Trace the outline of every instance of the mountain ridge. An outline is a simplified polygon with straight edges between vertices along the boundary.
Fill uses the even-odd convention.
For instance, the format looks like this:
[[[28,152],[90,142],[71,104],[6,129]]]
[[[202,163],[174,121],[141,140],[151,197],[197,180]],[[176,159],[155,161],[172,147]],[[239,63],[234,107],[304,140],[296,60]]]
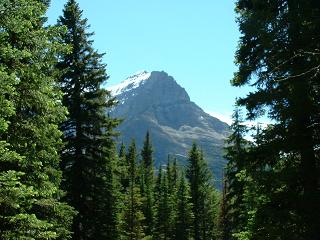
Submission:
[[[109,112],[113,116],[125,119],[118,129],[121,135],[118,139],[128,145],[132,138],[136,139],[138,147],[141,147],[146,131],[150,132],[155,150],[154,154],[156,161],[156,165],[165,164],[167,161],[167,155],[169,154],[177,159],[183,166],[186,162],[186,157],[193,142],[196,142],[202,149],[211,169],[212,169],[217,180],[220,181],[223,174],[223,168],[226,162],[223,158],[223,151],[224,141],[230,132],[228,124],[225,123],[203,111],[196,103],[192,102],[186,90],[177,83],[174,78],[163,71],[154,71],[150,73],[144,71],[129,77],[118,85],[108,88],[112,95],[117,98],[119,104]]]

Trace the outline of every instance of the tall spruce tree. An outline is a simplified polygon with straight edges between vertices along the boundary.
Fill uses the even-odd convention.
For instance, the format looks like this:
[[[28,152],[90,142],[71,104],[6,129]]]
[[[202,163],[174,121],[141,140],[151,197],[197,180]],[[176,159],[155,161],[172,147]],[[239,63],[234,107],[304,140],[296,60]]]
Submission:
[[[13,101],[16,94],[16,86],[18,82],[15,71],[12,67],[8,66],[8,63],[16,58],[12,51],[10,54],[11,47],[8,43],[8,34],[4,30],[0,34],[0,83],[1,87],[0,92],[0,163],[0,221],[0,239],[7,239],[20,238],[27,235],[22,231],[29,228],[33,230],[38,228],[37,224],[29,224],[33,221],[38,219],[31,214],[25,213],[23,216],[24,208],[32,205],[31,200],[36,191],[26,185],[21,178],[25,173],[22,164],[24,164],[24,158],[15,152],[7,141],[6,137],[8,133],[9,118],[15,114],[14,102]],[[6,9],[6,15],[0,19],[0,28],[4,29],[9,28],[9,23],[13,20],[15,16],[20,15],[22,9],[18,9],[18,14],[14,15],[13,7],[8,7],[9,2],[2,1],[0,4],[0,9]],[[21,51],[16,50],[16,52],[21,54]],[[7,52],[7,56],[3,54]]]
[[[4,0],[0,2],[1,17],[0,22],[0,79],[1,83],[0,106],[0,162],[0,239],[70,239],[70,225],[73,214],[72,208],[61,202],[62,193],[59,189],[62,174],[59,170],[59,157],[57,152],[61,146],[61,133],[58,129],[58,125],[64,118],[65,110],[60,103],[61,95],[56,86],[57,71],[52,67],[55,63],[55,55],[65,48],[54,40],[60,32],[59,28],[50,27],[44,28],[44,15],[48,7],[39,1],[27,1],[23,0],[11,1]]]
[[[197,240],[214,239],[214,232],[213,225],[215,221],[216,207],[216,196],[214,192],[212,185],[213,180],[203,156],[202,152],[194,142],[189,153],[187,173],[187,178],[190,182],[191,194],[191,201],[193,205],[194,223],[193,221],[194,233],[194,239]]]
[[[175,240],[189,240],[193,239],[193,221],[194,215],[192,209],[190,187],[183,174],[181,174],[179,183],[179,187],[177,195],[177,216],[175,228]]]
[[[0,93],[0,150],[0,200],[0,236],[3,240],[5,238],[12,239],[15,234],[14,231],[16,223],[19,219],[19,213],[23,211],[23,199],[31,199],[35,192],[30,189],[21,181],[21,177],[25,174],[21,165],[23,158],[13,150],[8,148],[10,147],[6,140],[6,136],[8,132],[9,119],[15,112],[13,98],[16,93],[15,87],[18,83],[14,69],[10,69],[6,62],[11,59],[13,60],[15,57],[13,53],[9,54],[11,46],[7,42],[7,32],[3,31],[0,34],[0,86],[1,84]],[[7,15],[4,15],[0,20],[0,28],[2,29],[9,28],[9,23],[14,17],[12,9],[8,7],[9,2],[1,1],[0,6],[1,12],[8,8]],[[21,231],[21,229],[29,227],[26,220],[18,227],[18,231]],[[32,215],[25,214],[25,219],[32,219]],[[21,235],[16,235],[19,239],[23,234]],[[20,14],[21,9],[19,9],[17,14]],[[3,55],[7,52],[7,56]],[[9,225],[10,221],[13,223]]]
[[[223,188],[222,193],[218,218],[217,221],[218,219],[217,239],[222,240],[230,240],[232,237],[232,231],[233,225],[232,227],[229,214],[230,212],[230,208],[229,206],[230,204],[227,198],[228,192],[228,181],[226,177],[224,177],[223,181]]]
[[[224,226],[227,228],[232,230],[228,233],[225,232],[225,235],[227,235],[231,238],[232,233],[238,232],[242,231],[245,227],[247,209],[243,200],[244,196],[245,179],[242,177],[245,173],[246,168],[247,148],[249,147],[249,143],[243,138],[248,131],[247,127],[243,123],[243,121],[240,109],[237,106],[233,114],[233,122],[231,128],[233,132],[226,141],[227,145],[225,149],[226,152],[225,157],[228,161],[228,163],[226,167],[225,180],[226,185],[224,191],[225,191],[224,200],[223,204],[228,207],[223,211],[228,211],[224,213],[228,216],[228,222],[229,226]]]
[[[125,208],[123,211],[123,224],[121,228],[121,239],[128,240],[139,240],[145,238],[144,227],[145,229],[144,222],[145,218],[142,211],[142,198],[140,192],[139,184],[139,180],[137,165],[137,152],[136,147],[134,139],[129,147],[127,155],[127,161],[129,165],[128,167],[129,185],[127,189],[127,194],[126,194],[124,204]]]
[[[157,174],[155,182],[154,197],[155,218],[154,221],[153,238],[155,239],[159,238],[160,233],[162,224],[162,219],[160,205],[160,199],[162,198],[162,194],[161,187],[162,189],[163,171],[161,165],[160,165],[158,169],[158,174]]]
[[[141,192],[143,200],[143,213],[145,217],[145,222],[146,230],[145,228],[146,235],[152,235],[154,220],[154,171],[153,150],[149,132],[147,132],[142,150],[141,149],[142,165],[142,171],[143,189],[141,189]]]
[[[257,1],[237,0],[236,9],[239,16],[238,21],[242,35],[236,57],[239,68],[232,82],[236,86],[242,86],[248,84],[255,86],[256,90],[238,101],[248,109],[250,119],[254,119],[262,114],[266,106],[270,118],[274,120],[275,124],[262,133],[261,140],[262,144],[252,151],[256,156],[252,161],[251,173],[258,195],[255,199],[265,199],[257,205],[253,219],[249,222],[252,229],[249,239],[318,239],[320,226],[320,212],[315,210],[320,200],[319,173],[319,140],[318,136],[319,122],[319,40],[319,26],[320,2],[311,0],[301,1],[294,0],[276,1]]]
[[[118,174],[121,186],[121,192],[124,193],[125,193],[129,185],[128,167],[129,165],[127,161],[126,152],[126,148],[123,142],[120,147],[119,154],[119,166],[118,170],[119,170]]]
[[[58,69],[64,73],[60,80],[60,86],[64,94],[62,103],[69,109],[68,119],[60,126],[64,133],[65,146],[62,152],[62,167],[64,174],[64,188],[67,192],[66,200],[79,212],[73,223],[73,239],[113,239],[116,235],[116,222],[117,216],[115,199],[117,195],[116,180],[114,173],[116,165],[115,149],[113,139],[114,134],[113,129],[119,122],[106,115],[107,109],[115,104],[107,90],[102,88],[102,84],[107,80],[106,65],[102,63],[102,55],[94,50],[90,38],[94,33],[88,33],[89,26],[86,19],[82,17],[82,12],[75,0],[69,0],[66,4],[62,15],[58,21],[58,26],[65,26],[67,31],[60,40],[71,47],[71,51],[66,54],[59,55]]]
[[[172,224],[171,218],[171,213],[170,194],[168,190],[168,180],[167,171],[163,171],[162,167],[160,166],[159,172],[156,183],[155,199],[156,205],[156,216],[154,234],[154,239],[164,239],[168,240],[171,239],[171,232],[170,230],[172,226],[173,225],[169,223],[171,222]]]
[[[167,169],[166,174],[167,184],[168,200],[167,204],[168,212],[168,219],[166,220],[168,224],[168,230],[167,228],[168,233],[171,238],[171,239],[175,239],[178,236],[174,235],[176,234],[175,228],[177,220],[177,216],[178,188],[178,181],[179,183],[178,174],[178,170],[177,163],[176,159],[172,160],[169,155],[168,158]]]

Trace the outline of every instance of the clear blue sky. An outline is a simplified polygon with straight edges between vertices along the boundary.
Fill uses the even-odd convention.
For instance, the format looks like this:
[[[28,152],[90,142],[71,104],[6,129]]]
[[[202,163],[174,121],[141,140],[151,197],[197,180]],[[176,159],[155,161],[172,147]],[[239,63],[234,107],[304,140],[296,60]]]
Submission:
[[[81,8],[91,27],[91,31],[95,31],[94,42],[94,47],[100,51],[106,53],[104,60],[108,67],[107,71],[110,76],[107,86],[113,85],[123,80],[132,74],[140,70],[164,70],[174,77],[179,84],[185,88],[194,102],[207,111],[225,114],[232,112],[235,98],[247,92],[243,89],[231,87],[229,82],[236,68],[234,62],[234,55],[240,35],[235,20],[234,1],[230,0],[215,1],[211,0],[163,0],[159,1],[153,0],[89,0],[78,0]],[[49,23],[54,24],[58,16],[62,14],[62,9],[66,1],[60,0],[52,0],[51,6],[48,12]]]

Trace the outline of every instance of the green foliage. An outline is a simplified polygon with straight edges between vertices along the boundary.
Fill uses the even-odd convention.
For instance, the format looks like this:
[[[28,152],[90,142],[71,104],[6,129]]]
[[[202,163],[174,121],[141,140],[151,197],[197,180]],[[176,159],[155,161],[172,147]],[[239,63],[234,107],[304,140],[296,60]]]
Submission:
[[[52,27],[43,28],[44,16],[47,7],[38,1],[0,1],[1,18],[0,23],[0,79],[1,83],[0,106],[1,166],[0,173],[0,222],[0,239],[70,239],[70,224],[74,214],[72,209],[60,200],[63,194],[59,188],[61,177],[59,169],[59,158],[58,151],[61,146],[61,133],[58,129],[58,124],[64,119],[66,111],[61,104],[61,94],[56,87],[57,72],[52,67],[55,63],[55,55],[64,51],[64,46],[54,40],[59,35],[61,29]]]
[[[320,220],[319,211],[315,211],[320,200],[319,183],[319,85],[319,41],[315,41],[319,36],[319,22],[320,6],[318,1],[256,1],[238,0],[236,4],[236,10],[239,15],[238,20],[242,35],[236,57],[239,68],[232,82],[234,86],[253,85],[257,89],[237,102],[248,109],[248,119],[256,119],[266,111],[275,124],[258,133],[255,142],[245,155],[247,163],[243,168],[236,171],[236,178],[242,181],[243,203],[248,206],[245,224],[235,236],[239,239],[291,239],[315,239],[319,238]],[[240,160],[235,160],[240,167]]]
[[[127,155],[127,161],[129,165],[128,167],[129,185],[127,189],[127,193],[125,197],[124,203],[123,216],[123,226],[121,226],[121,239],[127,240],[125,239],[138,240],[143,239],[145,236],[143,223],[145,218],[142,211],[142,198],[140,193],[140,189],[138,186],[138,179],[137,160],[137,156],[135,143],[133,140],[129,147]]]
[[[169,198],[168,199],[168,207],[169,211],[168,218],[167,223],[168,221],[168,230],[169,236],[173,239],[177,238],[176,234],[177,220],[178,196],[179,182],[179,170],[178,168],[176,159],[172,160],[168,156],[167,171],[166,169],[167,189]]]
[[[175,239],[178,240],[188,240],[193,239],[193,226],[194,214],[192,210],[192,207],[190,191],[190,187],[186,180],[184,175],[181,175],[179,185],[179,187],[177,195],[177,215],[176,220]]]
[[[188,161],[189,163],[187,171],[187,178],[190,182],[191,194],[191,201],[193,205],[194,221],[193,225],[194,231],[194,239],[197,240],[214,239],[215,233],[215,229],[214,225],[217,212],[216,210],[217,206],[217,196],[214,190],[212,180],[213,180],[203,156],[202,152],[198,149],[197,145],[194,143],[189,153],[189,157]]]
[[[63,73],[59,83],[63,94],[63,103],[69,111],[68,119],[61,125],[64,135],[65,146],[62,152],[62,167],[65,179],[63,186],[67,193],[66,200],[79,212],[73,223],[74,239],[113,239],[117,236],[118,206],[118,198],[119,194],[118,179],[115,175],[118,165],[113,137],[115,136],[113,129],[119,122],[106,115],[107,109],[113,105],[114,101],[107,90],[102,88],[102,84],[107,80],[106,67],[102,62],[102,54],[97,53],[92,47],[93,41],[89,39],[93,33],[87,33],[88,26],[87,19],[82,19],[82,13],[76,1],[70,0],[65,6],[63,14],[58,21],[58,26],[64,26],[67,30],[59,40],[72,48],[66,53],[59,55],[58,69]]]
[[[231,222],[230,215],[229,217],[230,211],[230,204],[227,197],[228,193],[228,181],[225,176],[224,181],[222,196],[220,202],[220,206],[219,213],[217,221],[217,231],[216,233],[217,239],[222,240],[227,240],[231,239],[232,235],[231,234],[234,227]]]
[[[177,220],[178,194],[178,169],[175,160],[173,164],[169,157],[167,167],[165,171],[160,167],[158,176],[156,181],[155,192],[155,209],[156,214],[155,219],[155,226],[154,235],[155,239],[177,239]]]
[[[154,209],[154,171],[153,150],[149,132],[147,132],[142,150],[141,151],[141,155],[142,159],[141,164],[142,170],[141,175],[141,193],[143,201],[143,213],[145,217],[145,221],[144,224],[146,228],[145,231],[146,235],[151,236],[153,231],[154,223],[154,214],[155,216]]]
[[[119,157],[122,161],[120,171],[116,172],[120,185],[121,193],[118,199],[120,201],[117,222],[118,239],[188,239],[190,240],[195,239],[194,226],[197,223],[200,227],[200,239],[214,239],[217,231],[216,223],[218,204],[218,195],[213,186],[213,181],[201,152],[195,144],[195,153],[198,158],[195,162],[198,177],[199,195],[201,199],[198,204],[199,208],[194,208],[190,185],[185,173],[177,166],[177,160],[172,161],[169,157],[166,168],[160,167],[156,178],[153,177],[154,171],[152,158],[152,147],[149,134],[147,134],[141,153],[142,160],[138,161],[136,146],[134,140],[129,147],[127,153],[123,144],[120,146]],[[149,207],[152,212],[152,224],[146,221],[146,214]],[[148,192],[148,184],[151,184],[152,191]],[[198,215],[198,222],[195,221],[195,215]],[[150,183],[147,179],[150,173]],[[147,232],[148,226],[151,229]],[[151,201],[146,200],[150,197]]]
[[[240,177],[240,173],[247,167],[247,148],[249,147],[249,143],[243,138],[248,131],[247,128],[243,123],[241,112],[239,108],[236,108],[233,115],[233,122],[231,126],[233,132],[226,141],[227,145],[225,149],[226,153],[225,156],[228,161],[226,168],[225,185],[223,203],[223,213],[224,223],[222,235],[227,239],[231,239],[231,235],[234,233],[241,232],[245,227],[245,222],[247,218],[247,207],[244,201],[244,192],[246,177]]]
[[[155,239],[171,239],[170,231],[172,226],[172,220],[169,189],[168,188],[168,181],[167,174],[164,172],[160,166],[158,177],[156,183],[156,190],[155,195],[156,195],[155,199],[156,205],[156,217],[154,235]]]
[[[129,185],[129,175],[128,169],[129,163],[128,165],[126,154],[126,148],[124,144],[122,143],[120,147],[119,154],[119,166],[117,175],[119,176],[119,179],[121,187],[121,192],[124,194]]]

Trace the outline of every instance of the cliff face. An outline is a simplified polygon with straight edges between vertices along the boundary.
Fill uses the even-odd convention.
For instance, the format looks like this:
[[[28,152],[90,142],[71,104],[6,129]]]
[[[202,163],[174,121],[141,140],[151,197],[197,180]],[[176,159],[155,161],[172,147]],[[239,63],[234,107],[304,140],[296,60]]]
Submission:
[[[132,138],[136,139],[139,148],[141,147],[146,131],[150,132],[155,152],[156,166],[166,163],[168,154],[176,158],[183,164],[185,164],[187,154],[193,142],[196,142],[203,150],[205,156],[217,180],[221,181],[223,169],[225,165],[225,161],[222,156],[223,152],[224,141],[230,132],[227,124],[215,118],[204,112],[201,108],[191,101],[185,89],[178,85],[174,79],[165,72],[154,71],[150,73],[144,72],[131,76],[119,85],[109,88],[113,95],[118,99],[119,103],[109,114],[124,119],[124,122],[118,127],[121,134],[119,141],[128,144]]]

